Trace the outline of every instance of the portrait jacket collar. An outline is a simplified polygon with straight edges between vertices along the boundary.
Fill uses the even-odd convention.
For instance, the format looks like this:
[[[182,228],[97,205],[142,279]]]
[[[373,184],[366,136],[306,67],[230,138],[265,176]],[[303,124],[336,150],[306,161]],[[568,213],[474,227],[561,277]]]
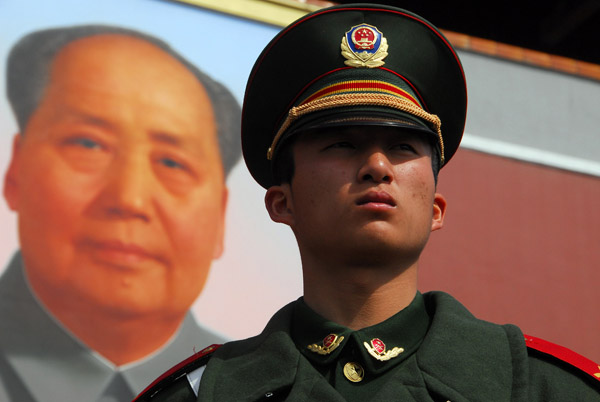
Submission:
[[[80,400],[93,401],[100,399],[104,390],[113,380],[117,373],[122,376],[125,395],[120,400],[130,400],[162,372],[177,362],[191,355],[206,343],[221,343],[224,339],[199,326],[189,311],[176,334],[161,349],[138,361],[119,367],[115,366],[82,343],[55,319],[49,314],[32,293],[25,277],[21,253],[16,253],[0,280],[0,401],[6,398],[21,402],[30,401],[59,402]]]

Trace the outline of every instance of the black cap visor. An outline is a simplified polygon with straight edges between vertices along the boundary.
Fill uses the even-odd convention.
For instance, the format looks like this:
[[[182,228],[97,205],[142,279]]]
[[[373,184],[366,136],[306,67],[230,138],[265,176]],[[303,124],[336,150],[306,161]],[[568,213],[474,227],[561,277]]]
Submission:
[[[435,144],[439,147],[439,141],[438,134],[424,122],[418,118],[408,113],[396,109],[366,106],[358,108],[355,106],[351,107],[343,107],[315,112],[302,117],[286,130],[277,144],[274,153],[273,159],[276,159],[279,150],[292,138],[309,131],[333,129],[342,127],[361,126],[396,127],[401,129],[419,132],[428,136],[428,140]]]

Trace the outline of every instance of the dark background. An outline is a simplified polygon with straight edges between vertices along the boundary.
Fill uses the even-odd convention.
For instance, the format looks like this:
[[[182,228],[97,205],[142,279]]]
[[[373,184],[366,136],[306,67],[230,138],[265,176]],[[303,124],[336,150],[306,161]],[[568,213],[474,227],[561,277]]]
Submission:
[[[402,8],[420,15],[440,28],[517,46],[589,62],[600,64],[600,0],[498,1],[462,1],[400,0],[392,1],[381,0],[368,2],[391,5]],[[360,1],[337,0],[337,4],[355,3]]]

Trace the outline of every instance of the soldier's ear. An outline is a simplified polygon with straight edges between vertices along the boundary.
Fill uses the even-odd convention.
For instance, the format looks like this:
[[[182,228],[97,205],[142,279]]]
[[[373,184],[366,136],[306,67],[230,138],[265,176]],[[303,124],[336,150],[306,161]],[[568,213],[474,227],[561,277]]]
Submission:
[[[19,153],[21,137],[21,133],[17,133],[14,137],[13,142],[11,159],[7,170],[5,176],[3,191],[5,199],[9,207],[13,211],[18,211],[19,207],[19,185],[18,181],[19,159]]]
[[[290,188],[289,184],[286,184],[271,186],[267,191],[265,195],[265,205],[271,219],[275,222],[285,224],[289,226],[293,226],[294,222],[293,209]]]
[[[433,214],[432,218],[431,231],[440,230],[443,226],[443,225],[447,204],[446,200],[445,200],[444,196],[436,192],[434,196],[433,207]]]

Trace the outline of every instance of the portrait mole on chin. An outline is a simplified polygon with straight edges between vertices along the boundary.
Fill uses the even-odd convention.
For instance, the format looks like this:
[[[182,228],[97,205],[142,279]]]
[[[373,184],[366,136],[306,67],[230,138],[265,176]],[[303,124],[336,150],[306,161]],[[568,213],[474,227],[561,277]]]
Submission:
[[[20,249],[0,279],[1,318],[0,329],[0,401],[129,401],[163,371],[207,344],[223,342],[222,337],[198,325],[188,310],[203,289],[212,260],[222,254],[225,210],[227,202],[226,176],[239,158],[239,105],[228,90],[179,55],[167,43],[144,33],[112,26],[75,26],[38,31],[25,36],[11,49],[7,69],[8,96],[21,131],[14,136],[12,155],[4,183],[4,195],[10,209],[17,213]]]

